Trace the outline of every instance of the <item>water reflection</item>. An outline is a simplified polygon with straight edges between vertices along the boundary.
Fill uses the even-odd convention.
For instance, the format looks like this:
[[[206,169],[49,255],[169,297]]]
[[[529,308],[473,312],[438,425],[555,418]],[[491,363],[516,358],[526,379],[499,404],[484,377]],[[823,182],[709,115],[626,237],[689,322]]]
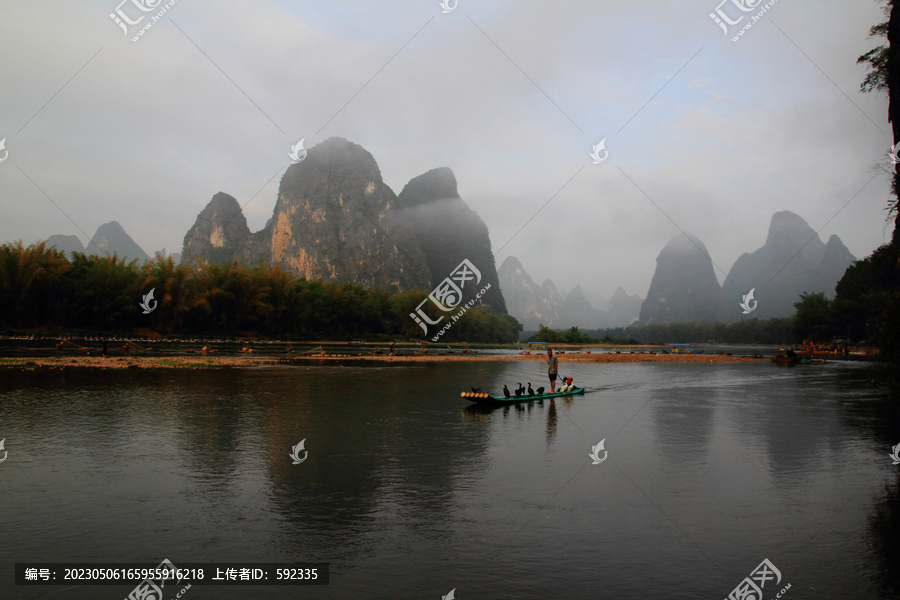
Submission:
[[[476,385],[498,390],[504,381],[519,380],[528,365],[484,364],[478,366],[267,368],[253,370],[100,374],[24,373],[0,378],[0,433],[16,451],[1,468],[3,500],[17,506],[2,517],[8,543],[0,551],[0,565],[13,564],[16,551],[46,559],[96,558],[98,546],[129,561],[151,552],[190,554],[193,560],[325,560],[334,562],[334,585],[315,592],[324,598],[359,597],[384,588],[401,597],[428,596],[439,577],[480,597],[551,596],[565,585],[571,597],[588,597],[600,587],[616,598],[725,595],[737,583],[707,565],[696,549],[723,559],[721,568],[743,575],[766,554],[824,532],[790,559],[770,556],[792,581],[821,586],[851,580],[864,554],[873,590],[896,595],[900,509],[896,468],[889,469],[888,448],[900,441],[896,406],[835,368],[784,371],[757,366],[625,365],[602,368],[610,388],[585,397],[531,401],[516,406],[482,407],[461,401],[459,391]],[[586,467],[594,432],[626,422],[608,464]],[[308,460],[295,466],[287,454],[305,438]],[[885,471],[892,478],[853,495],[848,486],[876,482]],[[71,519],[57,518],[48,499],[60,499]],[[578,380],[597,375],[593,365],[574,365]],[[275,588],[258,591],[254,598],[289,597]],[[35,461],[31,467],[15,462],[26,450]],[[861,597],[877,597],[864,584],[854,591]],[[26,468],[40,489],[16,474]],[[83,530],[99,538],[97,544],[83,540]],[[216,597],[246,597],[240,589]],[[859,523],[863,511],[870,512],[868,526]]]
[[[549,408],[547,417],[546,434],[546,443],[548,450],[550,449],[556,436],[557,430],[557,414],[556,410],[555,399],[551,398],[549,401]]]
[[[900,597],[900,552],[900,496],[900,474],[896,474],[894,482],[885,484],[882,493],[874,498],[874,505],[868,519],[867,536],[871,549],[871,561],[875,568],[874,579],[874,587],[885,597],[895,598]]]
[[[711,442],[717,404],[722,399],[720,390],[713,385],[701,387],[679,387],[677,377],[685,377],[684,373],[673,372],[672,377],[677,379],[665,387],[655,389],[652,393],[652,420],[661,459],[669,463],[688,464],[705,464]],[[717,376],[713,372],[708,378],[713,379]]]

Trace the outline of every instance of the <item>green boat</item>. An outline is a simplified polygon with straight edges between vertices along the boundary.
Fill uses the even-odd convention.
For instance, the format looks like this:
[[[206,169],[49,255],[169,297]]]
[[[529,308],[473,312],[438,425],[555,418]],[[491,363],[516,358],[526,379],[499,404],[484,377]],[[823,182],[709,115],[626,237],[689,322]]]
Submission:
[[[559,392],[535,395],[512,396],[508,398],[501,396],[493,396],[487,393],[473,392],[462,392],[461,397],[480,404],[488,404],[503,405],[514,404],[522,402],[569,396],[584,393],[586,388],[580,387],[564,392]]]

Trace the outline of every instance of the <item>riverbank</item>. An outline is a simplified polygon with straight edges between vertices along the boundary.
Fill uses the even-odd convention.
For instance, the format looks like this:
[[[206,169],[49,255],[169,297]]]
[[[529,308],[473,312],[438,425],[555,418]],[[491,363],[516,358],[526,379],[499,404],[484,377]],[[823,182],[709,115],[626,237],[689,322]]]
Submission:
[[[436,355],[425,354],[392,356],[386,355],[353,356],[328,353],[314,356],[294,356],[286,358],[258,357],[167,356],[115,357],[86,356],[78,357],[45,357],[41,358],[17,357],[0,358],[0,369],[33,370],[78,369],[181,369],[242,368],[279,365],[310,365],[366,363],[390,363],[394,364],[448,362],[545,361],[545,356],[541,354],[523,354],[506,356],[470,354]],[[748,362],[770,363],[764,359],[713,354],[706,354],[594,353],[566,353],[559,355],[560,363],[619,363],[642,362],[723,363]]]

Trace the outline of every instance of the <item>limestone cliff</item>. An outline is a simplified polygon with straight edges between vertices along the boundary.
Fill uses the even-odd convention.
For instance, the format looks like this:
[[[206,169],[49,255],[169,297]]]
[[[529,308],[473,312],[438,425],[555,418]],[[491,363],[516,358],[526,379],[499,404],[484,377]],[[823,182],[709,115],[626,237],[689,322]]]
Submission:
[[[269,263],[305,278],[332,281],[350,281],[368,288],[381,288],[395,292],[417,287],[424,290],[429,288],[432,278],[418,241],[396,217],[397,196],[383,181],[380,171],[372,155],[360,146],[339,138],[332,138],[310,149],[305,160],[288,168],[282,180],[273,216],[262,237]]]
[[[237,201],[224,193],[218,193],[200,214],[184,239],[183,262],[192,264],[196,261],[222,263],[238,260],[242,264],[275,265],[299,277],[316,280],[353,282],[368,288],[379,288],[394,292],[417,288],[430,292],[433,279],[420,244],[407,223],[398,218],[397,197],[383,181],[379,168],[372,155],[360,146],[340,138],[331,138],[309,149],[304,160],[289,166],[281,180],[273,215],[262,230],[251,234]]]
[[[458,195],[456,178],[449,168],[436,168],[411,180],[398,196],[398,205],[401,209],[399,218],[416,237],[421,247],[431,273],[431,288],[435,287],[455,269],[463,260],[468,259],[480,272],[482,277],[479,288],[492,285],[482,299],[485,307],[493,312],[507,314],[507,307],[501,289],[487,227],[481,219]]]
[[[781,211],[773,215],[765,244],[754,252],[741,255],[733,265],[723,287],[731,312],[740,311],[739,303],[743,295],[753,288],[757,307],[751,315],[758,318],[791,317],[795,311],[794,304],[800,300],[800,294],[804,292],[821,292],[830,298],[834,297],[836,284],[855,259],[836,235],[831,236],[827,244],[823,243],[817,234],[802,217],[789,211]]]
[[[546,280],[543,285],[538,285],[525,270],[519,259],[513,256],[508,256],[500,266],[499,273],[500,284],[507,302],[509,313],[521,322],[525,329],[537,330],[540,324],[550,327],[560,327],[560,311],[562,307],[563,300],[552,281]]]
[[[643,325],[695,321],[720,321],[725,317],[726,311],[723,295],[714,271],[713,264],[705,245],[697,237],[684,233],[680,233],[669,241],[657,258],[657,267],[646,298],[641,307],[639,322]]]
[[[229,263],[238,258],[251,234],[244,216],[236,199],[226,193],[218,192],[210,201],[198,216],[194,224],[184,238],[182,261],[190,265],[197,261],[218,264]]]

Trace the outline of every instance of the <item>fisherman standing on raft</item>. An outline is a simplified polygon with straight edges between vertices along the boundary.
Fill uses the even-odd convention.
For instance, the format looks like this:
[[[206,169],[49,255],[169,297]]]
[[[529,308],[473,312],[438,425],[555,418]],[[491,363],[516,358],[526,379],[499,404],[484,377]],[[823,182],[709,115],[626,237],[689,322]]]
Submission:
[[[555,388],[558,370],[558,357],[554,355],[552,349],[548,347],[547,353],[548,375],[550,381],[551,393],[555,393]]]

